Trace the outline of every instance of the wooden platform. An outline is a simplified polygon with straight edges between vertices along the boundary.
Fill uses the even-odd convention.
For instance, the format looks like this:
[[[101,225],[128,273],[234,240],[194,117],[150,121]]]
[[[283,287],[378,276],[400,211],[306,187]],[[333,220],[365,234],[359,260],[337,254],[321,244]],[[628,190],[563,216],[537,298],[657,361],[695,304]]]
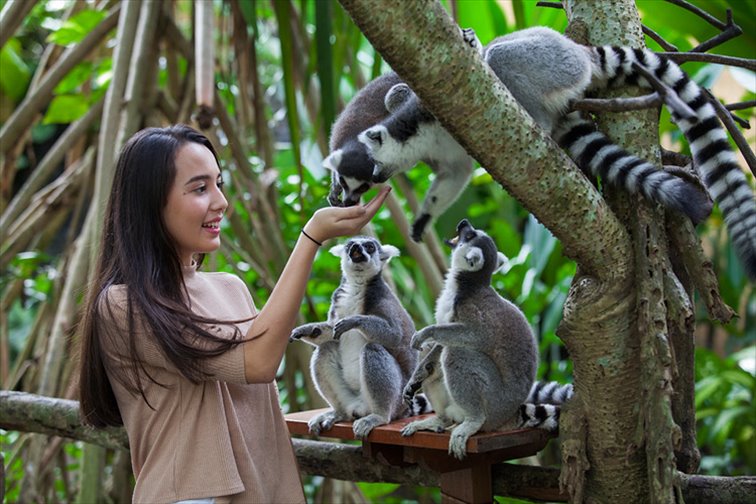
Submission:
[[[438,433],[421,430],[409,437],[401,436],[401,430],[409,423],[432,415],[424,415],[398,420],[383,426],[376,427],[362,443],[364,455],[389,465],[400,466],[419,464],[441,474],[442,503],[478,503],[493,502],[491,483],[491,465],[504,461],[533,455],[542,449],[553,435],[541,429],[524,429],[502,432],[477,433],[467,441],[467,457],[461,461],[448,454],[450,432]],[[292,435],[309,435],[308,421],[327,409],[319,409],[285,415],[288,428]],[[320,437],[353,440],[352,422],[338,422],[330,430],[321,432]]]

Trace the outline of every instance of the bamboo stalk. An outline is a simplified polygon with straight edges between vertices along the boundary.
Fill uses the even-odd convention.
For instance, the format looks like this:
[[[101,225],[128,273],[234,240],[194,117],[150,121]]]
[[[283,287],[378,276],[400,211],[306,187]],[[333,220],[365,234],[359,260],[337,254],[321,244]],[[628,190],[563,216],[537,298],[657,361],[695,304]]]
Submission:
[[[67,151],[76,140],[82,137],[94,122],[102,114],[104,100],[100,99],[90,108],[84,116],[70,125],[47,153],[32,174],[13,199],[0,217],[0,229],[7,230],[18,217],[22,210],[28,206],[33,195],[50,177],[65,156]]]
[[[37,114],[49,101],[52,96],[55,86],[100,43],[115,26],[119,16],[119,9],[117,7],[79,43],[67,50],[49,71],[34,93],[27,96],[24,100],[14,111],[13,115],[5,122],[0,130],[0,153],[4,153],[11,149],[30,126]],[[123,5],[128,5],[132,2],[127,2]]]
[[[32,9],[36,5],[36,1],[28,0],[8,0],[0,13],[0,48],[4,46],[6,42],[10,39],[21,24],[26,16]]]

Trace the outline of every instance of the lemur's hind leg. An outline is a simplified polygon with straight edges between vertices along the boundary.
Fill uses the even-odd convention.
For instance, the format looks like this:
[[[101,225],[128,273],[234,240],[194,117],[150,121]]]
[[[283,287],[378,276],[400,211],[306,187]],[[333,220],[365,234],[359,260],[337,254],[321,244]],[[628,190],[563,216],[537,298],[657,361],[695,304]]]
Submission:
[[[361,384],[364,396],[372,413],[353,422],[353,432],[357,438],[364,438],[377,426],[389,423],[401,407],[401,395],[404,382],[399,365],[392,355],[381,345],[369,343],[363,348],[360,359],[361,369]]]
[[[437,374],[440,363],[440,358],[443,347],[440,345],[435,345],[417,364],[414,371],[403,390],[403,397],[406,403],[410,404],[417,393],[423,386],[424,382],[432,377],[439,378]]]
[[[331,340],[323,343],[317,348],[311,360],[311,369],[314,380],[319,392],[327,401],[332,409],[313,418],[307,423],[311,433],[318,434],[324,430],[329,430],[335,422],[351,419],[351,415],[347,411],[350,403],[356,399],[357,395],[347,384],[343,378],[338,341]]]
[[[503,392],[506,386],[497,367],[489,357],[478,351],[461,347],[447,347],[442,359],[442,365],[446,383],[455,385],[447,387],[452,401],[464,413],[462,421],[452,430],[449,446],[449,453],[459,459],[466,457],[466,445],[468,438],[486,427],[496,425],[507,419],[502,417],[502,404],[506,403],[506,396]],[[509,416],[517,412],[516,406]]]

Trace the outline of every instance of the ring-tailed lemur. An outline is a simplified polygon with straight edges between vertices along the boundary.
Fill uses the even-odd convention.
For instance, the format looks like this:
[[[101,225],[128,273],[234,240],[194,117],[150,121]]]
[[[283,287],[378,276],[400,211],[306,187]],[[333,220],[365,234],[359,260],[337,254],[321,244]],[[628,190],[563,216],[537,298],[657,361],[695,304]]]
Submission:
[[[374,178],[374,163],[363,143],[357,140],[358,134],[382,121],[409,99],[416,99],[413,92],[393,72],[372,81],[355,95],[339,116],[333,127],[329,148],[331,152],[322,165],[332,171],[332,184],[328,199],[332,206],[350,206],[358,203],[362,195],[375,183],[385,182],[390,177]],[[437,175],[423,202],[420,219],[413,224],[413,238],[418,242],[431,216],[440,215],[457,197],[467,184],[472,174],[473,161],[459,145],[454,152],[445,147],[444,141],[443,152],[415,157],[412,166],[423,159]],[[467,44],[477,49],[480,45],[472,30],[463,30],[463,38]],[[441,129],[437,134],[450,136],[445,131]],[[340,197],[342,190],[344,195],[343,203]]]
[[[756,278],[756,204],[753,193],[729,145],[727,136],[704,92],[675,63],[649,50],[624,47],[588,47],[579,45],[554,30],[538,27],[519,31],[494,39],[482,52],[484,60],[529,114],[567,150],[580,168],[616,185],[686,214],[696,223],[706,218],[711,208],[706,196],[692,183],[657,168],[650,163],[624,151],[574,111],[563,118],[571,101],[582,97],[586,91],[626,84],[651,87],[635,68],[636,64],[648,70],[677,94],[667,101],[675,121],[688,139],[699,176],[723,212],[734,246],[750,277]],[[373,180],[383,181],[395,174],[410,169],[420,160],[430,155],[437,158],[458,159],[463,149],[424,108],[416,96],[411,95],[393,112],[377,125],[361,133],[358,137],[376,163]],[[416,222],[426,224],[452,203],[462,190],[453,180],[446,189],[432,188],[436,194],[451,195],[452,201],[436,202],[435,208],[424,208]],[[466,40],[475,39],[468,30],[465,34]],[[463,174],[467,169],[467,162],[461,162]],[[693,118],[684,112],[693,110]],[[680,102],[688,108],[681,111]]]
[[[415,405],[415,411],[411,411],[402,399],[402,390],[415,365],[418,352],[409,346],[414,330],[414,322],[381,276],[383,268],[390,259],[400,253],[392,245],[382,245],[375,239],[368,237],[354,237],[346,243],[334,246],[330,251],[341,258],[342,279],[338,288],[334,291],[327,321],[302,325],[293,330],[290,340],[301,340],[316,346],[311,362],[311,373],[318,391],[332,408],[309,421],[309,430],[315,434],[331,428],[335,422],[354,419],[353,430],[356,437],[365,438],[374,427],[404,416],[422,411],[423,399]]]
[[[332,183],[328,199],[331,206],[352,206],[358,203],[363,193],[370,188],[372,177],[374,163],[368,154],[365,146],[356,139],[360,132],[384,119],[390,111],[396,109],[406,95],[401,92],[394,92],[389,96],[387,92],[402,81],[392,72],[375,78],[358,92],[346,106],[334,123],[329,142],[329,155],[323,160],[323,166],[331,171]],[[342,201],[342,191],[345,196]]]
[[[457,424],[451,431],[449,453],[460,459],[466,455],[466,444],[469,437],[479,431],[519,426],[520,407],[527,399],[534,383],[538,360],[537,345],[529,323],[519,308],[499,295],[491,286],[492,275],[502,265],[503,257],[489,236],[473,227],[466,219],[457,226],[457,238],[449,243],[454,247],[444,287],[436,303],[436,324],[425,327],[412,337],[412,347],[430,349],[417,366],[404,391],[405,399],[411,399],[421,386],[436,415],[410,423],[401,431],[406,437],[420,430],[441,431],[453,424]]]

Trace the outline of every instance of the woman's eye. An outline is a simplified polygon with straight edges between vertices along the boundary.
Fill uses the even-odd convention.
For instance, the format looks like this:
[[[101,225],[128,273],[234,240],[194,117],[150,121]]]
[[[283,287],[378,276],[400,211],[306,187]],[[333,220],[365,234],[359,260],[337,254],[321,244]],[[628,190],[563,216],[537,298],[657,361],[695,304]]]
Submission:
[[[194,192],[199,193],[204,193],[207,189],[208,188],[204,185],[195,189]]]
[[[224,181],[221,179],[219,179],[216,184],[219,189],[222,190],[225,185],[225,181]]]

